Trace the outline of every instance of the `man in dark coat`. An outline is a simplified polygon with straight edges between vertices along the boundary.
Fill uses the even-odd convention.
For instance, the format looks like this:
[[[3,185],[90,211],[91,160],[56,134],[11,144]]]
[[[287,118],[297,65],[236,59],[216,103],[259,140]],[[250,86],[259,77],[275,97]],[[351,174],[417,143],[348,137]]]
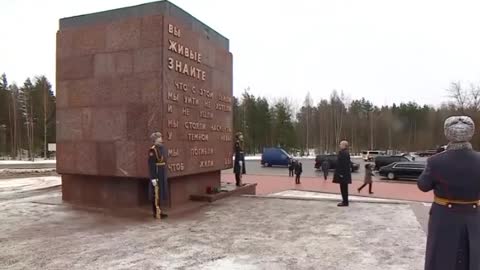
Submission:
[[[150,178],[149,189],[149,196],[152,202],[152,209],[154,218],[165,218],[168,216],[162,211],[168,204],[168,188],[167,169],[166,165],[167,159],[167,152],[165,147],[163,144],[162,135],[160,132],[156,132],[151,135],[151,138],[154,144],[149,150],[148,159],[149,174]]]
[[[246,174],[245,164],[245,160],[243,146],[243,136],[241,132],[236,133],[236,141],[234,147],[235,158],[234,165],[234,171],[236,182],[236,186],[241,186],[241,179],[243,174]]]
[[[289,162],[289,168],[288,166],[289,172],[289,177],[293,177],[294,175],[294,170],[296,166],[295,160],[291,159]]]
[[[303,172],[303,167],[301,162],[296,161],[295,164],[295,180],[296,184],[300,184],[300,179],[301,175]]]
[[[461,116],[455,116],[447,119],[444,124],[445,134],[449,142],[446,150],[433,156],[428,159],[426,168],[417,183],[420,190],[427,192],[433,189],[434,201],[431,208],[428,230],[425,270],[480,270],[480,213],[478,209],[480,196],[480,154],[472,149],[470,141],[474,133],[474,122],[469,117]]]
[[[343,140],[340,144],[340,150],[338,153],[337,164],[334,175],[333,183],[339,183],[342,196],[342,202],[337,205],[340,207],[344,207],[349,206],[348,193],[348,185],[352,183],[351,174],[351,164],[350,155],[348,151],[348,142]]]
[[[323,172],[324,178],[324,180],[327,180],[329,172],[330,167],[330,163],[326,160],[324,160],[321,165],[321,168]]]

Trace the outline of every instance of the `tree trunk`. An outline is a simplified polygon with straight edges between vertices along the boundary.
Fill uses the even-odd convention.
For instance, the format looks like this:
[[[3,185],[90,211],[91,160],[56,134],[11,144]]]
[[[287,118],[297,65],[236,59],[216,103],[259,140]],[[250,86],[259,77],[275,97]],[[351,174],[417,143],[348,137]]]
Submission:
[[[44,81],[44,157],[46,160],[47,156],[47,89]]]

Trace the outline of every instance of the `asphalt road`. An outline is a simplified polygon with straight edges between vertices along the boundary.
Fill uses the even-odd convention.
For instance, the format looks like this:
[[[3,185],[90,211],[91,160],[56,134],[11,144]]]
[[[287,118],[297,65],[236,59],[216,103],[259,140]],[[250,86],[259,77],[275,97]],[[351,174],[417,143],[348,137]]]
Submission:
[[[258,175],[275,175],[288,176],[289,172],[287,167],[262,167],[259,160],[246,160],[246,168],[247,174]],[[307,177],[323,177],[323,172],[314,168],[315,161],[312,159],[297,159],[302,163],[303,167],[303,171],[302,176]],[[363,177],[365,172],[364,165],[365,167],[366,162],[359,158],[355,158],[357,159],[352,159],[352,162],[358,163],[360,166],[359,170],[351,174],[353,177],[358,179]],[[417,161],[421,161],[426,160],[425,158],[416,158]],[[333,171],[332,169],[328,177],[332,177]],[[380,179],[385,180],[377,175],[376,179]],[[224,172],[230,172],[233,170],[229,169]],[[415,182],[410,179],[405,179],[407,181]]]
[[[258,175],[277,175],[288,176],[289,172],[287,167],[262,167],[259,160],[246,160],[246,166],[247,174]],[[309,177],[317,177],[323,176],[323,172],[314,168],[315,161],[311,159],[298,159],[302,164],[303,170],[302,176]],[[360,168],[358,172],[354,172],[355,175],[363,175],[364,171],[364,166],[365,162],[360,159],[352,159],[353,162],[360,164]],[[333,170],[329,173],[333,175]]]

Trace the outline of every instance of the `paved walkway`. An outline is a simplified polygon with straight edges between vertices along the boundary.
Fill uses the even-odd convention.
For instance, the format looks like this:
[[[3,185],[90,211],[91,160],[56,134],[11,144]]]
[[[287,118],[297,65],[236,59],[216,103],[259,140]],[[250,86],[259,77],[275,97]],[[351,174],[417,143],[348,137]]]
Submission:
[[[195,270],[231,269],[246,270],[276,269],[369,270],[419,270],[423,268],[425,236],[408,204],[381,204],[357,203],[348,208],[339,208],[334,204],[318,201],[234,197],[212,203],[187,218],[161,220],[124,218],[73,209],[66,204],[48,204],[36,203],[37,198],[59,196],[59,189],[27,197],[11,197],[0,202],[0,269],[164,269]]]
[[[339,185],[332,183],[331,177],[325,182],[323,178],[313,177],[305,177],[301,179],[301,184],[296,185],[293,178],[286,176],[247,175],[244,176],[243,181],[249,183],[257,183],[257,195],[267,195],[272,193],[276,193],[287,190],[294,190],[313,191],[339,194]],[[360,194],[357,192],[357,188],[364,182],[359,179],[354,179],[352,185],[350,185],[350,195],[361,195],[379,198],[402,200],[425,202],[432,202],[432,192],[424,193],[418,189],[416,183],[412,181],[404,183],[398,182],[377,181],[373,183],[373,195],[368,195],[368,186],[364,188]],[[234,174],[229,173],[222,174],[222,181],[235,182]]]

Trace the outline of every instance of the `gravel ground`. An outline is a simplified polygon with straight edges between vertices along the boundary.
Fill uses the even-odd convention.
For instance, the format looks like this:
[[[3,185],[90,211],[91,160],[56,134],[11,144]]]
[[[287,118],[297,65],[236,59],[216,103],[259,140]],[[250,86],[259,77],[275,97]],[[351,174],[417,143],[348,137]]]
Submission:
[[[317,201],[235,197],[216,202],[191,215],[159,221],[146,217],[142,219],[111,216],[96,212],[76,209],[60,201],[60,188],[47,178],[37,191],[28,184],[0,181],[0,234],[0,269],[302,269],[409,270],[422,269],[425,244],[425,234],[409,204],[352,203],[350,208],[338,208],[330,201]]]

